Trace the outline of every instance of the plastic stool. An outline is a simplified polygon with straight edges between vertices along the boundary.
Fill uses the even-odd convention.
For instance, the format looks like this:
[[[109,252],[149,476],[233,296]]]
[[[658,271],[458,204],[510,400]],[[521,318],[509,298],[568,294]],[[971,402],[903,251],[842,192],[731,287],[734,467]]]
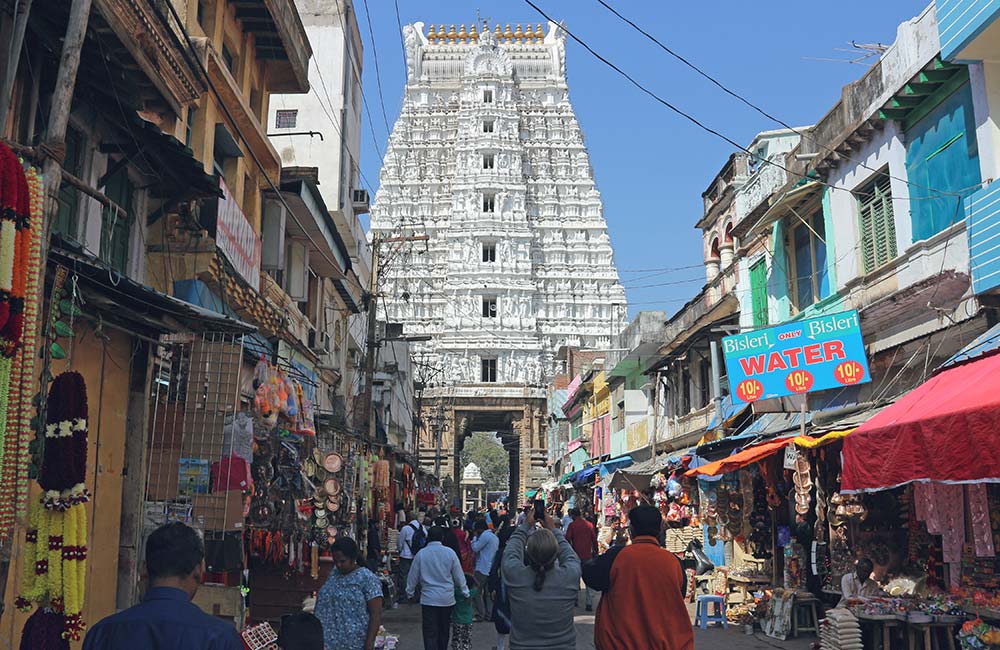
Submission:
[[[797,638],[800,632],[812,632],[819,635],[819,631],[818,622],[819,618],[817,608],[818,600],[815,598],[801,598],[796,597],[793,604],[792,621],[792,638]]]
[[[724,628],[728,630],[728,621],[726,615],[726,604],[724,596],[714,595],[698,595],[696,599],[696,616],[695,623],[703,630],[707,629],[707,623],[721,623]],[[711,604],[715,604],[715,614],[709,614],[709,608]]]

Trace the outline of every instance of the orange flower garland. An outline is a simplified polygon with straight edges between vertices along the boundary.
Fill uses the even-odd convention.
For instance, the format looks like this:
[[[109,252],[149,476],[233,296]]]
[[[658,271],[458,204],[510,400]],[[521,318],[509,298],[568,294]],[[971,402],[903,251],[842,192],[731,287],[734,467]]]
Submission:
[[[0,268],[12,261],[11,294],[0,292],[0,315],[4,321],[0,333],[0,446],[0,539],[9,538],[16,512],[23,508],[27,497],[27,477],[28,447],[32,433],[30,425],[33,407],[25,388],[34,384],[34,354],[37,308],[40,239],[39,232],[41,209],[41,178],[33,168],[25,175],[22,163],[7,147],[0,145],[0,262]],[[11,222],[15,225],[14,260],[5,259],[3,234]],[[26,319],[30,335],[26,352],[19,351]]]

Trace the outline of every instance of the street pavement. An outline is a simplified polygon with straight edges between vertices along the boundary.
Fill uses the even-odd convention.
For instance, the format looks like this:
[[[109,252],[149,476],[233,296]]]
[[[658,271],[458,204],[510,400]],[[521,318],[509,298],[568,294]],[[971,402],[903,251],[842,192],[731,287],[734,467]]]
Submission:
[[[695,628],[695,650],[808,650],[817,638],[812,636],[784,641],[768,638],[758,631],[753,635],[746,635],[741,628],[732,625],[727,629],[711,627],[703,631]],[[419,605],[408,604],[392,610],[386,610],[383,615],[383,625],[389,633],[399,635],[400,641],[397,650],[423,650]],[[594,650],[594,614],[578,607],[575,617],[577,636],[577,650]],[[496,646],[496,634],[493,623],[474,623],[472,650],[493,650]]]

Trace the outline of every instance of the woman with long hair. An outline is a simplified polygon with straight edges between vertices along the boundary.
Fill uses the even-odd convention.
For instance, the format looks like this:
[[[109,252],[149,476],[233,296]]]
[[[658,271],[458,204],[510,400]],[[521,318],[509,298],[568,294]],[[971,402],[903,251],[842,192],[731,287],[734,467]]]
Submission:
[[[322,624],[326,650],[373,650],[381,619],[383,592],[381,583],[377,576],[364,566],[356,542],[350,538],[340,537],[331,546],[335,567],[319,592],[316,601],[315,614]]]
[[[574,627],[574,615],[581,574],[581,562],[551,517],[546,514],[541,528],[529,534],[536,524],[532,508],[526,514],[526,521],[513,532],[504,551],[501,570],[509,601],[511,616],[510,650],[576,650],[576,633]]]

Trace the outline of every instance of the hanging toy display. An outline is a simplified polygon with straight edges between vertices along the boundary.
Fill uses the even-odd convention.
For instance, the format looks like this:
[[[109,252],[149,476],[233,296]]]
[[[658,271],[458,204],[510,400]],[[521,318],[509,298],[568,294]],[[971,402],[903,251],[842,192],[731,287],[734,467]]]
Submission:
[[[22,164],[11,150],[0,143],[0,540],[10,536],[16,512],[22,509],[27,497],[28,446],[31,435],[31,398],[22,391],[33,382],[34,375],[34,356],[38,291],[41,200],[41,179],[33,168],[26,175]]]
[[[82,619],[85,589],[87,545],[86,534],[87,529],[85,503],[89,498],[84,482],[86,471],[88,414],[86,386],[82,376],[75,372],[65,372],[54,379],[49,389],[44,447],[41,470],[38,481],[43,490],[42,497],[31,505],[28,529],[25,536],[24,563],[21,590],[16,606],[26,612],[35,604],[42,610],[54,613],[59,617],[34,615],[26,623],[23,635],[25,639],[51,637],[51,630],[40,630],[38,626],[60,625],[62,639],[79,640],[85,625]]]

